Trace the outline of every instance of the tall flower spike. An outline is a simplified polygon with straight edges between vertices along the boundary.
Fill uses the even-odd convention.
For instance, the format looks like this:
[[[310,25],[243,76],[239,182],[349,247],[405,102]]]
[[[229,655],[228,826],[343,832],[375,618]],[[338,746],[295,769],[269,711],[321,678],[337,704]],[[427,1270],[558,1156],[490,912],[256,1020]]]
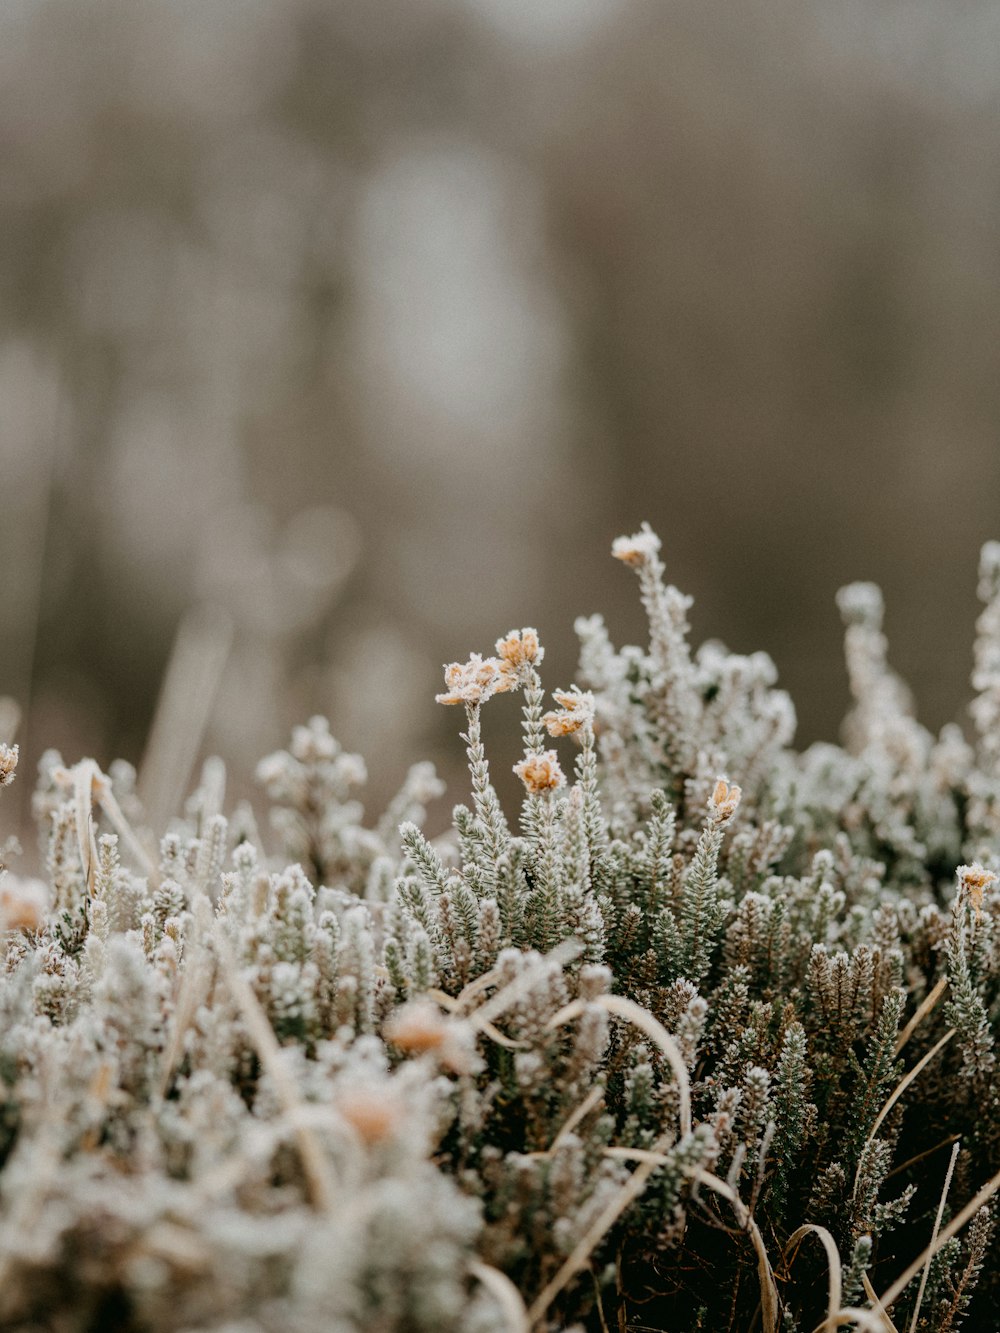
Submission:
[[[687,614],[692,600],[664,581],[665,570],[660,555],[660,539],[646,522],[638,533],[617,538],[612,545],[612,555],[633,569],[639,581],[641,598],[649,623],[649,658],[641,660],[640,670],[649,676],[645,705],[671,779],[669,785],[673,795],[677,794],[679,784],[695,763],[698,746],[697,735],[703,703],[686,639],[689,629]]]
[[[620,536],[612,543],[612,556],[626,564],[635,567],[645,564],[658,554],[661,547],[660,539],[652,530],[648,524],[644,524],[640,532],[630,536]]]

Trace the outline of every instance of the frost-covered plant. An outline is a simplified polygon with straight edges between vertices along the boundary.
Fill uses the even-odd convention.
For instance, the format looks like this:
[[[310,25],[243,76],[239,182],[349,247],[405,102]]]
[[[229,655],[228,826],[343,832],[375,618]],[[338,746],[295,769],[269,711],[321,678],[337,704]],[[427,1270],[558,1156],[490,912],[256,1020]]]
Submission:
[[[599,617],[580,622],[581,681],[545,699],[537,631],[510,631],[489,655],[447,666],[441,701],[463,718],[471,791],[443,838],[427,839],[420,824],[441,787],[430,766],[417,765],[383,818],[369,826],[357,796],[366,772],[316,718],[258,770],[282,847],[271,854],[246,810],[224,816],[218,763],[156,847],[145,828],[130,769],[44,756],[35,804],[45,851],[46,883],[0,871],[0,1327],[79,1330],[377,1331],[555,1329],[795,1331],[889,1327],[944,1333],[980,1319],[1000,1293],[988,1201],[1000,1178],[1000,1098],[995,1043],[1000,1014],[1000,547],[984,550],[971,740],[951,726],[935,738],[921,727],[887,658],[878,590],[858,584],[840,594],[853,699],[846,744],[793,751],[794,712],[768,657],[688,647],[687,599],[665,584],[658,539],[647,527],[612,550],[637,575],[651,630],[647,647],[615,650]],[[524,719],[520,810],[505,812],[492,783],[482,722],[517,694]],[[15,778],[18,750],[0,745],[0,786]]]

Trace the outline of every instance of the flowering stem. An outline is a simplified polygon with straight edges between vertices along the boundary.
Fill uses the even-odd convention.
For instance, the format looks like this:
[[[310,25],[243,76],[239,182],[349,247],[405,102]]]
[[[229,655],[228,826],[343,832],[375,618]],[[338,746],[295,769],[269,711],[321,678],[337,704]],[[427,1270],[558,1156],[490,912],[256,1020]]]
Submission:
[[[489,767],[481,737],[480,708],[478,704],[467,704],[468,732],[463,738],[466,742],[475,811],[482,826],[485,846],[489,860],[495,866],[508,857],[510,835],[495,791],[490,781]]]

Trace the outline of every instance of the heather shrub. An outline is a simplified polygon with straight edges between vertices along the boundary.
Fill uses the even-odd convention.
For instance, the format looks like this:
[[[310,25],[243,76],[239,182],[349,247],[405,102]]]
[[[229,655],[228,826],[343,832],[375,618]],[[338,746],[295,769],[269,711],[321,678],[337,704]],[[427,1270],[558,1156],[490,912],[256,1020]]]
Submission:
[[[926,732],[888,661],[878,589],[860,583],[840,593],[853,704],[841,746],[793,749],[794,712],[768,657],[688,645],[687,598],[665,583],[657,538],[647,527],[612,550],[637,575],[650,642],[616,651],[599,616],[580,621],[580,679],[546,696],[537,631],[510,631],[490,655],[447,666],[440,704],[456,709],[471,785],[445,836],[428,840],[421,825],[441,786],[429,765],[417,765],[382,818],[368,822],[358,797],[366,770],[316,718],[258,768],[272,818],[265,834],[245,806],[226,814],[224,768],[211,761],[184,811],[153,841],[128,767],[43,758],[34,804],[44,850],[45,881],[4,871],[0,890],[0,1325],[12,1329],[177,1331],[448,1330],[779,1330],[984,1328],[999,1289],[989,1201],[1000,1177],[996,1028],[1000,1014],[1000,544],[983,550],[970,731]],[[504,810],[491,782],[483,722],[517,698],[524,719],[520,809]],[[0,747],[0,786],[14,780],[19,754]]]

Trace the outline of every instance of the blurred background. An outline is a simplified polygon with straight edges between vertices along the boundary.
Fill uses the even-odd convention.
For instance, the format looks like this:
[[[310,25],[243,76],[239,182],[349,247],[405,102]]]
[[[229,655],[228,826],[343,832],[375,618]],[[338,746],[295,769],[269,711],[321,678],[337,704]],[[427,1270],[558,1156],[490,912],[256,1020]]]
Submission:
[[[462,795],[457,712],[434,706],[441,662],[483,650],[511,626],[536,625],[548,650],[546,684],[566,686],[575,668],[574,616],[603,610],[618,642],[643,634],[632,578],[607,557],[611,539],[648,519],[661,534],[670,579],[695,596],[695,635],[772,653],[799,709],[800,741],[835,737],[846,700],[834,590],[858,577],[884,586],[892,654],[933,728],[963,712],[970,666],[978,546],[1000,532],[1000,155],[1000,7],[995,0],[842,0],[363,0],[6,0],[0,12],[0,690],[20,703],[23,778],[12,790],[25,800],[41,749],[141,760],[168,662],[173,682],[156,743],[180,729],[228,759],[237,787],[297,720],[322,711],[346,745],[367,755],[375,804],[392,792],[412,759],[433,757]],[[486,728],[513,727],[517,708],[499,700]]]

